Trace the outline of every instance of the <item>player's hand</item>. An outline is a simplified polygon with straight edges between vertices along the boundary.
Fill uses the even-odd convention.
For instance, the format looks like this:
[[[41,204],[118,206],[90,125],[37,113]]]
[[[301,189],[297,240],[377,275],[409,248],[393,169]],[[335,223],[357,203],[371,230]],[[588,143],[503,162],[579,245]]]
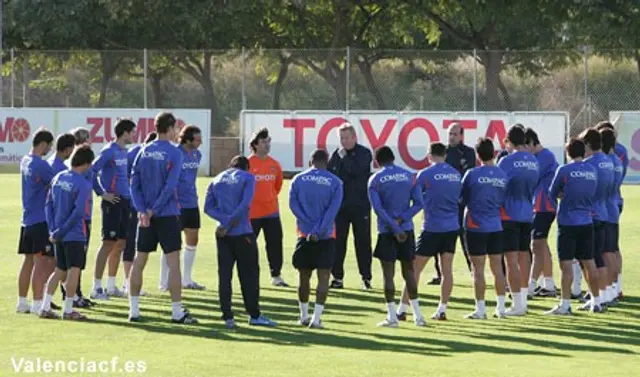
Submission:
[[[396,234],[395,235],[396,240],[400,243],[404,243],[408,238],[407,234],[405,232],[401,232]]]
[[[400,218],[398,218],[395,220],[397,224],[398,225],[400,226],[403,222],[404,221]]]
[[[558,196],[559,199],[563,199],[564,197],[564,193],[562,192],[560,192]]]
[[[151,219],[154,214],[152,210],[150,209],[148,209],[146,214],[149,219]]]
[[[222,226],[221,225],[217,227],[216,232],[216,236],[220,238],[225,236],[227,234],[228,230]]]
[[[339,154],[340,158],[344,158],[347,154],[347,150],[344,148],[340,148],[338,151],[338,156]]]
[[[49,241],[51,244],[55,244],[56,243],[56,239],[52,236],[49,237]]]
[[[315,234],[309,234],[307,237],[307,241],[312,242],[317,242],[318,240],[318,236]]]
[[[113,194],[104,192],[102,196],[101,196],[103,200],[108,202],[112,204],[115,204],[119,202],[120,200],[120,198]]]
[[[237,219],[233,220],[231,223],[231,227],[235,227],[239,224],[239,220]]]
[[[150,220],[147,214],[145,213],[139,213],[139,226],[143,228],[149,227],[150,225]]]

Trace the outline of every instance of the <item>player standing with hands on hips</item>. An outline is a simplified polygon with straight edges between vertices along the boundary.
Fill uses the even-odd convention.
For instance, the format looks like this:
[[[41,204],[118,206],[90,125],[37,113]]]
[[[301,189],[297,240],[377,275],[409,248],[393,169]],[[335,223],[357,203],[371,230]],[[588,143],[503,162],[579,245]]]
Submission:
[[[338,289],[343,288],[344,270],[344,262],[346,255],[348,234],[350,226],[353,226],[354,241],[359,271],[362,279],[362,290],[370,290],[372,277],[371,268],[372,261],[371,246],[371,206],[367,197],[367,186],[371,171],[372,154],[370,150],[357,143],[355,128],[346,122],[338,128],[341,147],[334,151],[329,161],[328,170],[341,179],[343,183],[343,200],[341,208],[336,219],[336,254],[332,272],[334,279],[329,287]]]

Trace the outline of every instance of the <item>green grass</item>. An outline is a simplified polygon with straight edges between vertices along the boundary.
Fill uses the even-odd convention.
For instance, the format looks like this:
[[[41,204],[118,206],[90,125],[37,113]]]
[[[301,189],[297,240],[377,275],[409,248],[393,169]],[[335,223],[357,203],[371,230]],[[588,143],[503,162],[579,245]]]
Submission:
[[[19,175],[0,175],[3,185],[0,195],[0,238],[5,250],[0,256],[0,376],[13,375],[11,357],[42,358],[52,360],[110,360],[114,357],[124,360],[144,361],[150,376],[394,376],[471,376],[565,377],[594,372],[598,377],[627,375],[634,376],[640,373],[640,260],[637,255],[640,238],[640,187],[627,187],[623,190],[626,202],[621,229],[625,276],[624,291],[627,297],[622,305],[601,316],[581,314],[568,318],[547,318],[540,314],[556,302],[551,299],[537,299],[530,303],[530,314],[526,318],[466,322],[462,318],[473,306],[471,281],[462,256],[458,254],[454,262],[456,283],[448,312],[449,322],[429,323],[428,328],[416,329],[411,322],[402,323],[400,329],[378,329],[375,325],[385,314],[379,267],[374,260],[374,292],[360,293],[354,253],[349,249],[347,260],[346,290],[330,292],[324,322],[327,329],[320,332],[297,327],[297,299],[295,288],[275,289],[270,286],[265,252],[261,249],[261,302],[264,313],[280,323],[275,329],[248,328],[236,280],[234,287],[234,305],[241,328],[235,332],[225,331],[219,318],[215,248],[213,241],[214,223],[204,217],[194,277],[211,289],[203,292],[186,292],[184,302],[201,321],[198,325],[182,327],[166,323],[170,314],[169,295],[158,291],[158,253],[153,254],[145,272],[145,289],[151,294],[141,300],[142,311],[149,322],[132,325],[127,322],[127,300],[115,299],[86,312],[93,320],[88,323],[47,321],[15,313],[16,286],[15,277],[22,259],[15,253],[21,212]],[[281,198],[285,235],[285,258],[284,279],[296,283],[296,273],[290,262],[295,239],[293,217],[287,209],[286,186]],[[438,288],[422,283],[420,289],[423,311],[430,316],[437,303]],[[93,237],[82,287],[87,293],[91,287],[94,258],[100,237]],[[100,212],[97,199],[94,203],[93,234],[99,235]],[[209,179],[198,180],[199,193],[204,193]],[[430,263],[423,281],[434,271]],[[493,305],[494,294],[489,290],[489,305]]]

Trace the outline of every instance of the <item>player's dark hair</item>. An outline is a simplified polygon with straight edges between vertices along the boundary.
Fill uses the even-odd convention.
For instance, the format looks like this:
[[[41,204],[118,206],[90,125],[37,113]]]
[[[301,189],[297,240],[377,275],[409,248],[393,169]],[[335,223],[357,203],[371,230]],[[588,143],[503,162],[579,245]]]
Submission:
[[[608,121],[601,121],[594,127],[599,131],[600,131],[604,129],[608,129],[615,130],[615,127]]]
[[[269,138],[269,132],[267,128],[266,127],[254,132],[250,141],[250,149],[254,152],[256,151],[256,147],[260,140],[267,139]]]
[[[134,122],[128,119],[119,119],[115,125],[115,133],[117,138],[121,137],[124,133],[133,131],[135,129],[136,125]]]
[[[441,157],[445,157],[446,155],[446,146],[442,143],[438,142],[434,142],[430,144],[429,154],[433,156]]]
[[[194,125],[188,125],[184,127],[183,127],[180,134],[179,141],[180,139],[180,144],[185,144],[188,142],[192,142],[194,139],[195,135],[200,134],[201,134],[201,129]]]
[[[592,151],[599,151],[602,147],[602,141],[600,133],[593,128],[589,128],[581,133],[580,137],[584,143],[584,144],[589,146]]]
[[[481,161],[486,162],[491,160],[494,158],[495,150],[494,145],[492,140],[488,138],[484,138],[480,137],[475,147],[476,152]]]
[[[516,124],[509,128],[507,137],[511,145],[515,147],[525,145],[526,137],[524,126],[520,124]]]
[[[145,144],[151,143],[153,141],[157,139],[157,133],[155,132],[150,132],[146,137],[144,141]]]
[[[58,152],[62,152],[69,148],[74,148],[76,139],[74,135],[70,133],[63,133],[65,134],[60,134],[56,139],[56,151]]]
[[[608,154],[615,148],[616,142],[616,138],[614,130],[608,128],[604,128],[600,130],[600,132],[602,143],[602,151],[607,154]]]
[[[533,144],[533,146],[537,146],[540,145],[540,141],[538,135],[533,129],[529,127],[525,131],[525,143],[528,144]]]
[[[77,167],[82,166],[86,164],[91,164],[95,157],[94,153],[89,145],[81,145],[76,147],[71,156],[71,167]]]
[[[375,160],[378,164],[379,166],[383,166],[394,162],[395,158],[394,154],[390,147],[386,146],[382,146],[382,147],[377,148],[375,152]]]
[[[39,144],[43,143],[50,144],[53,142],[54,138],[53,134],[48,130],[44,128],[39,128],[34,134],[32,142],[33,147],[37,147]]]
[[[312,164],[328,164],[329,158],[329,156],[326,150],[322,149],[316,149],[311,155],[310,160]]]
[[[585,156],[585,143],[579,138],[574,137],[567,143],[566,148],[567,153],[571,159],[582,158]]]
[[[230,163],[228,167],[230,168],[234,168],[247,171],[248,169],[249,171],[249,161],[246,157],[238,155],[232,158]]]
[[[157,114],[154,121],[156,129],[159,134],[166,134],[171,128],[175,126],[176,122],[176,118],[171,113],[167,112],[162,112]]]

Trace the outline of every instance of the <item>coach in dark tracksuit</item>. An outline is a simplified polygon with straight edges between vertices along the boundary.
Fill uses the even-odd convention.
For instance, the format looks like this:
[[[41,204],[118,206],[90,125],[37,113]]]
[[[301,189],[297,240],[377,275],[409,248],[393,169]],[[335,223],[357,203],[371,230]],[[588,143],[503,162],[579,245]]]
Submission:
[[[368,198],[367,186],[371,171],[372,154],[370,150],[356,142],[355,128],[348,124],[344,124],[339,128],[341,146],[331,156],[328,166],[328,170],[342,179],[344,192],[342,205],[336,219],[336,241],[334,265],[332,271],[333,279],[330,288],[343,288],[344,268],[344,262],[346,255],[348,233],[350,225],[352,225],[359,272],[363,281],[363,290],[371,289],[371,280],[372,276],[371,269],[372,260],[371,237],[371,208]]]
[[[453,124],[449,129],[449,145],[446,150],[446,162],[457,170],[463,177],[468,169],[476,167],[476,157],[475,150],[462,142],[464,130],[459,124]],[[459,218],[461,226],[459,234],[460,242],[462,246],[469,270],[471,270],[471,266],[466,245],[463,239],[462,224],[464,212],[464,207],[460,206]],[[441,276],[438,260],[436,258],[435,265],[438,276],[431,281],[430,284],[440,284]]]

